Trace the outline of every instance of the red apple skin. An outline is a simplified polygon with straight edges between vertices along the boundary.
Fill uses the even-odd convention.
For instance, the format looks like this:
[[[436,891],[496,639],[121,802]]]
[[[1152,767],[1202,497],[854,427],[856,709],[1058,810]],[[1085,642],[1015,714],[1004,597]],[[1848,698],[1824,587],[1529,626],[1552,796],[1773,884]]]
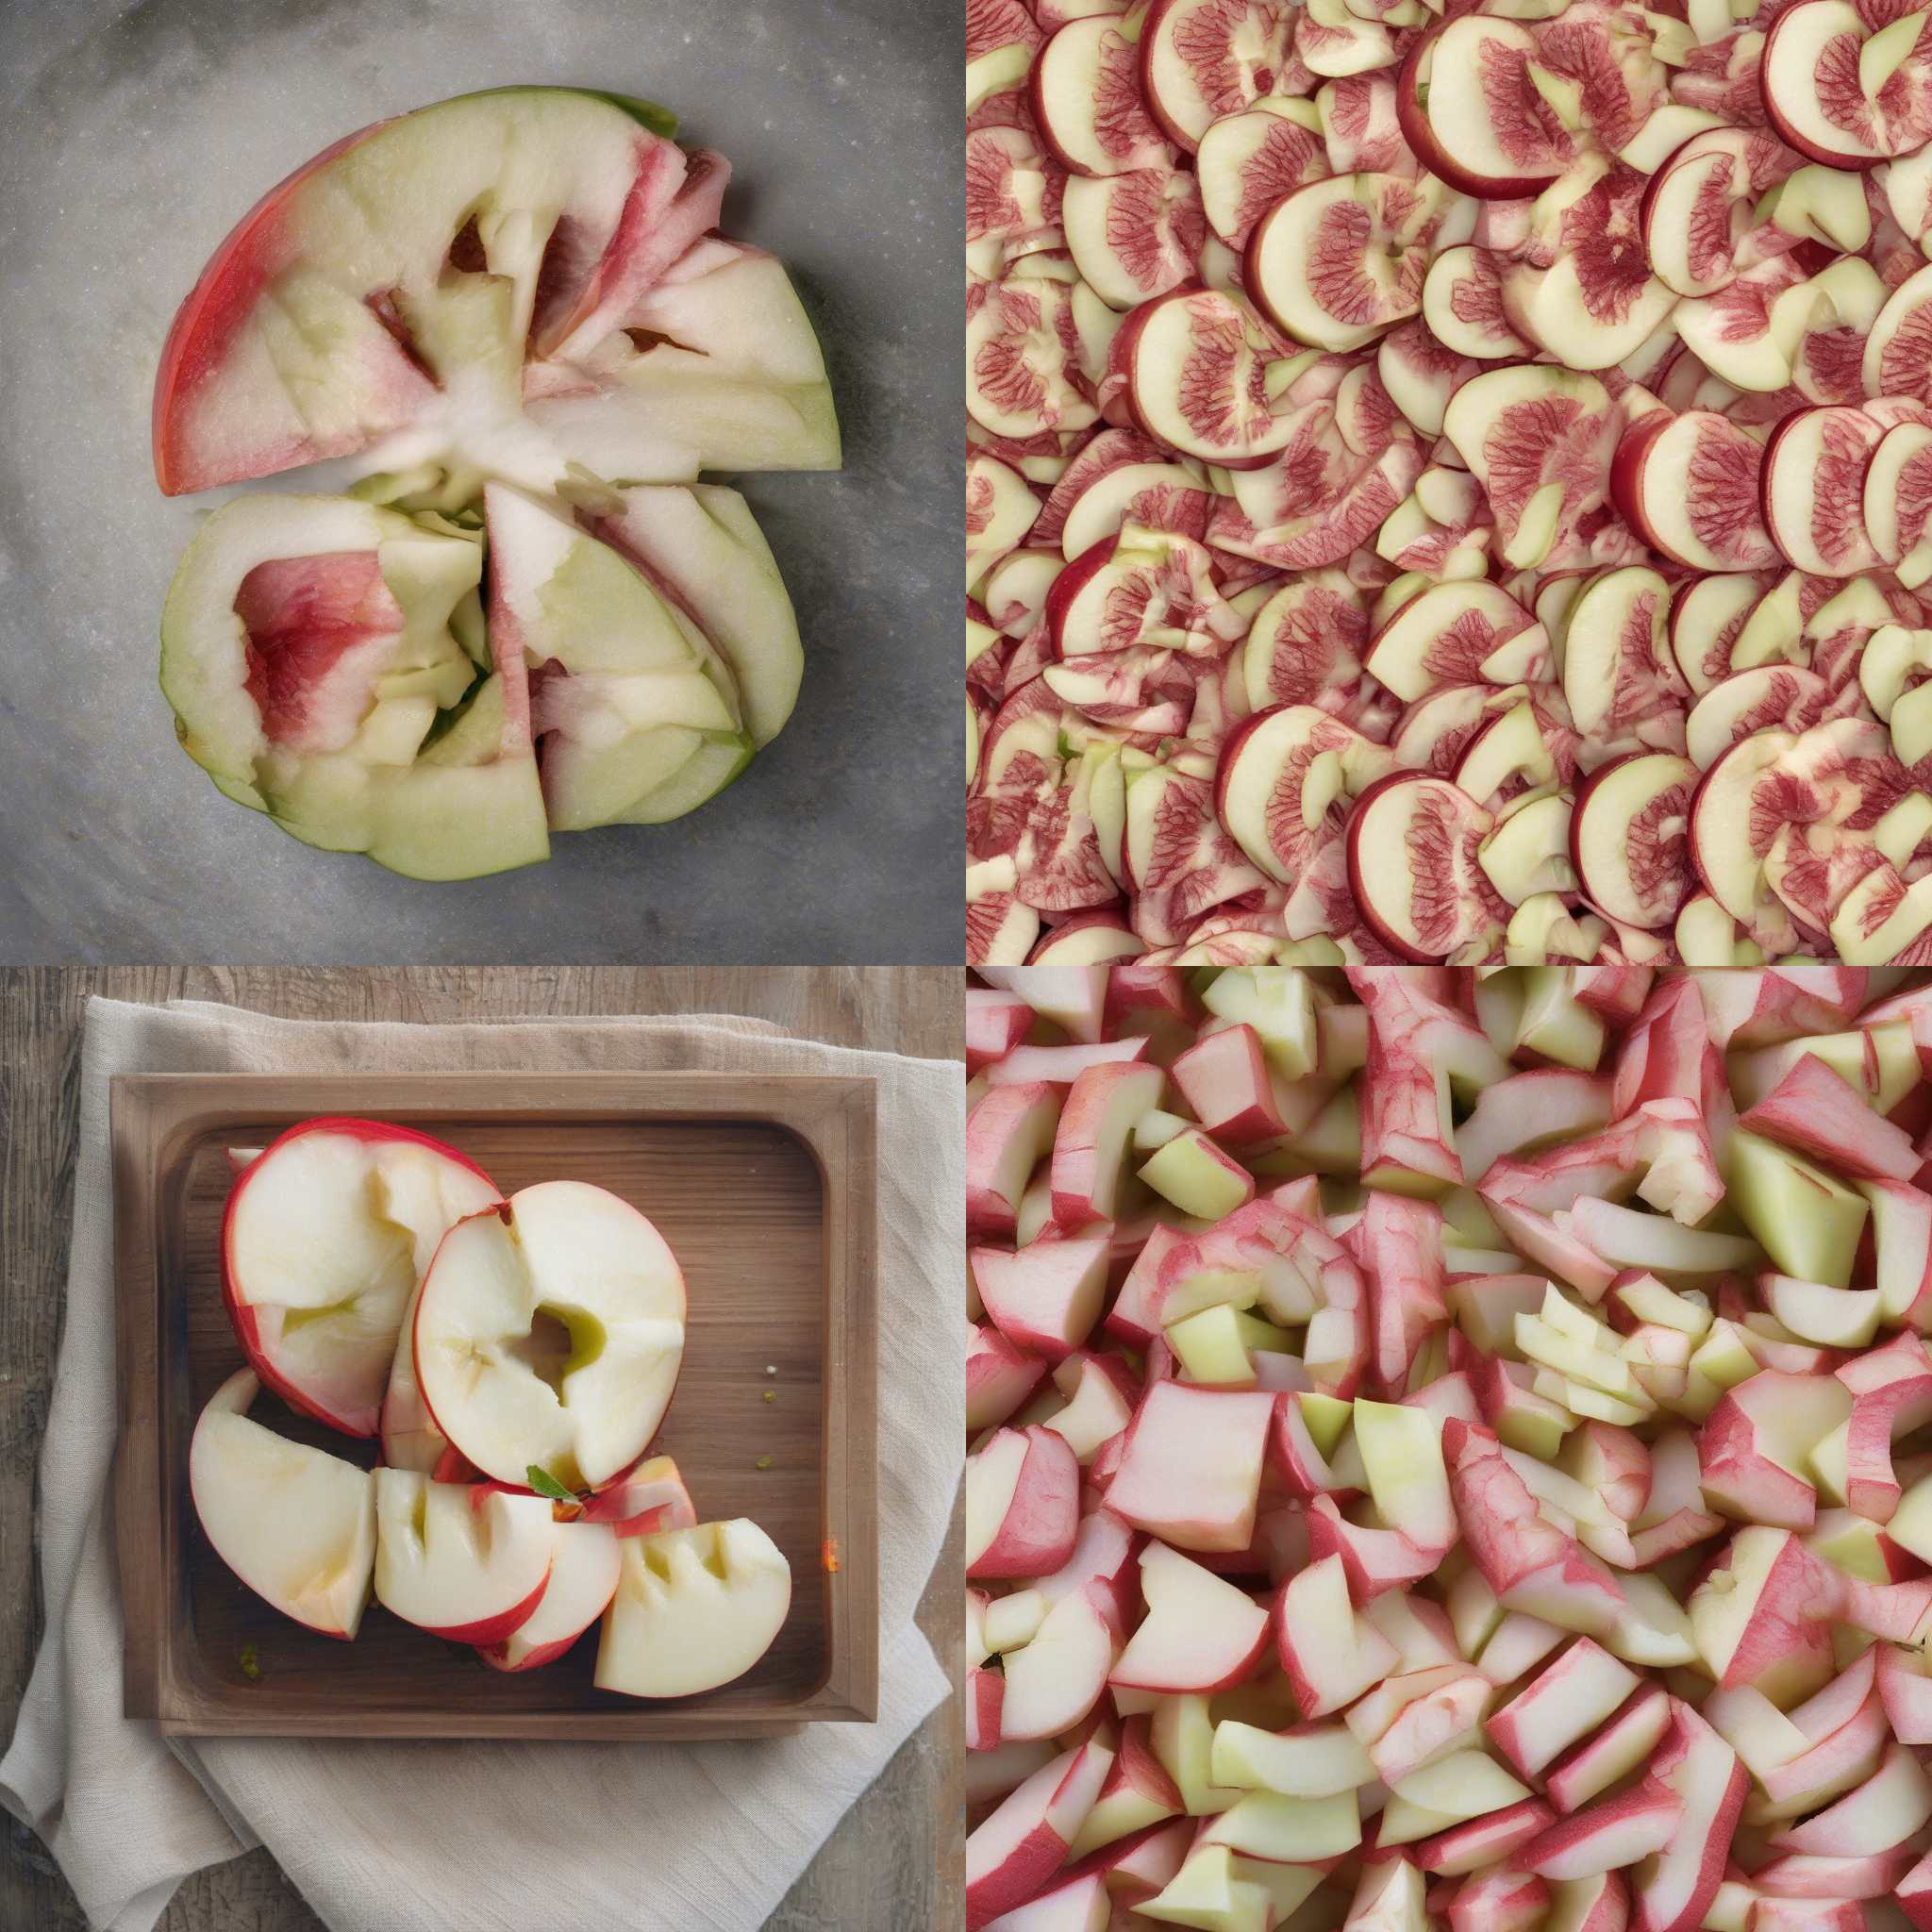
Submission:
[[[1847,172],[1865,173],[1888,158],[1883,155],[1857,158],[1824,151],[1799,134],[1782,114],[1769,89],[1761,89],[1760,93],[1771,128],[1784,143],[1810,160]],[[1778,30],[1793,9],[1786,9],[1774,23],[1760,54],[1760,74],[1768,65]]]
[[[1416,949],[1391,929],[1378,915],[1370,893],[1366,891],[1366,880],[1358,859],[1354,827],[1362,822],[1362,814],[1377,793],[1391,787],[1411,782],[1418,774],[1412,771],[1404,770],[1390,773],[1374,782],[1356,797],[1348,829],[1348,873],[1350,891],[1365,925],[1372,931],[1379,942],[1398,958],[1415,964],[1432,965],[1441,963],[1439,957]]]
[[[381,1403],[378,1399],[368,1415],[337,1416],[290,1383],[275,1368],[261,1347],[258,1319],[254,1308],[240,1298],[231,1263],[230,1243],[237,1207],[251,1180],[261,1173],[268,1158],[286,1143],[321,1131],[370,1142],[403,1141],[420,1145],[471,1171],[494,1188],[487,1173],[458,1150],[415,1129],[357,1118],[325,1116],[298,1123],[276,1137],[236,1179],[225,1208],[220,1235],[224,1300],[239,1342],[261,1382],[293,1408],[343,1433],[368,1439],[379,1433]]]
[[[1049,589],[1042,611],[1042,619],[1048,628],[1055,658],[1064,661],[1068,655],[1062,642],[1067,614],[1074,597],[1108,562],[1117,545],[1117,536],[1108,536],[1098,540],[1061,571]]]
[[[278,217],[297,188],[331,161],[390,124],[386,121],[368,125],[325,148],[268,191],[220,244],[175,316],[163,346],[157,375],[152,415],[153,459],[158,485],[165,495],[176,495],[232,478],[208,478],[190,474],[175,444],[176,414],[192,391],[218,366],[232,338],[277,267]]]
[[[1461,167],[1437,138],[1417,95],[1421,63],[1443,30],[1441,25],[1418,40],[1406,58],[1397,76],[1395,90],[1397,119],[1405,141],[1423,166],[1457,191],[1485,200],[1516,200],[1535,197],[1559,176],[1556,175],[1500,178],[1480,175]]]
[[[522,1601],[501,1612],[468,1624],[446,1627],[422,1626],[429,1635],[479,1647],[487,1647],[507,1639],[534,1614],[547,1590],[550,1571],[547,1565],[544,1574],[535,1589]]]
[[[1642,475],[1647,456],[1666,427],[1678,419],[1671,410],[1654,410],[1638,421],[1620,439],[1609,471],[1609,492],[1613,506],[1646,544],[1673,558],[1674,554],[1660,538],[1643,510]]]

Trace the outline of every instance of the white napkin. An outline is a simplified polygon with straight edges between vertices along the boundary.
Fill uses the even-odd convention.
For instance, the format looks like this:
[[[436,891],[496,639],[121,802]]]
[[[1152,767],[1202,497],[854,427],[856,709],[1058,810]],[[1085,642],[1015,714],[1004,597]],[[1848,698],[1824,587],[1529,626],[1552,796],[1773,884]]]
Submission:
[[[290,1022],[199,1002],[150,1007],[94,999],[86,1018],[73,1239],[64,1324],[42,1457],[40,1536],[47,1625],[15,1731],[0,1767],[0,1802],[44,1839],[95,1928],[149,1932],[182,1875],[263,1842],[333,1932],[756,1932],[841,1817],[950,1687],[912,1615],[946,1537],[962,1458],[963,1385],[955,1350],[935,1346],[961,1301],[958,1204],[963,1198],[957,1064],[860,1052],[798,1040],[760,1022],[716,1016],[432,1025]],[[880,1700],[876,1724],[815,1724],[791,1739],[698,1745],[599,1745],[159,1738],[154,1724],[122,1718],[122,1625],[108,1519],[115,1401],[108,1081],[115,1072],[555,1071],[606,1067],[872,1074],[879,1084]]]

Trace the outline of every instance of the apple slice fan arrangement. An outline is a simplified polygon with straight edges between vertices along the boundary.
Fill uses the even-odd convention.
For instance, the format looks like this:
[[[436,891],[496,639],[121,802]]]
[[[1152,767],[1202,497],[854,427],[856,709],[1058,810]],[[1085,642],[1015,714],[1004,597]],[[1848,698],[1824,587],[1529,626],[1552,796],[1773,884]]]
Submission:
[[[646,1454],[673,1392],[684,1347],[685,1286],[677,1262],[651,1223],[625,1201],[590,1184],[551,1180],[503,1198],[485,1174],[456,1150],[404,1127],[330,1117],[294,1125],[263,1151],[240,1150],[221,1238],[226,1307],[248,1361],[213,1393],[195,1424],[189,1461],[192,1500],[211,1545],[238,1577],[277,1609],[324,1634],[353,1640],[370,1598],[429,1635],[475,1646],[499,1671],[549,1664],[602,1619],[594,1681],[602,1690],[671,1698],[711,1689],[749,1671],[772,1643],[791,1607],[788,1562],[751,1520],[700,1523],[674,1461]],[[263,1384],[293,1407],[349,1436],[379,1439],[375,1470],[280,1436],[248,1414]]]
[[[1873,965],[1932,958],[1932,41],[1925,0],[967,0],[967,898],[974,960],[1525,964],[1569,959],[1722,966],[1803,954]]]
[[[1932,1913],[1932,974],[1811,964],[1714,972],[1602,963],[1467,974],[1430,967],[1175,969],[1136,961],[1108,968],[986,968],[967,993],[966,1212],[974,1324],[967,1353],[968,1932],[1913,1932]]]
[[[358,478],[345,495],[244,494],[207,518],[179,566],[163,612],[161,678],[182,744],[225,792],[306,841],[426,878],[468,877],[545,858],[550,832],[673,819],[713,797],[787,722],[802,675],[801,641],[778,570],[741,496],[700,473],[837,468],[838,428],[816,337],[778,260],[716,233],[729,166],[720,154],[675,145],[672,117],[643,102],[572,90],[517,87],[444,102],[349,136],[270,192],[218,249],[175,318],[160,359],[153,409],[156,476],[167,494],[208,490],[336,458]]]

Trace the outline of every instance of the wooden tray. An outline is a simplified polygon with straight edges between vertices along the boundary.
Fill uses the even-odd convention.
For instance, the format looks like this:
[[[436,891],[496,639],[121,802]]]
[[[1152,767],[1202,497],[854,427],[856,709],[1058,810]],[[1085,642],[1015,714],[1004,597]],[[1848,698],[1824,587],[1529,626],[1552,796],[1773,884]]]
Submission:
[[[125,1711],[173,1733],[609,1740],[733,1738],[778,1734],[819,1720],[873,1720],[876,1709],[874,1096],[870,1079],[723,1074],[138,1075],[110,1082],[121,1427],[115,1475],[116,1541],[125,1622]],[[550,1667],[500,1674],[464,1647],[425,1636],[372,1603],[354,1643],[328,1639],[285,1619],[234,1577],[205,1539],[187,1491],[188,1445],[202,1403],[243,1359],[221,1302],[217,1232],[229,1183],[225,1147],[260,1144],[295,1121],[325,1113],[357,1114],[422,1127],[475,1158],[505,1192],[552,1177],[587,1179],[618,1192],[655,1221],[684,1267],[690,1300],[684,1367],[656,1449],[675,1457],[703,1520],[752,1516],[791,1561],[794,1591],[788,1624],[756,1670],[718,1690],[669,1703],[645,1703],[594,1689],[595,1630]],[[297,1416],[265,1391],[251,1413],[282,1432],[371,1465],[378,1448]]]

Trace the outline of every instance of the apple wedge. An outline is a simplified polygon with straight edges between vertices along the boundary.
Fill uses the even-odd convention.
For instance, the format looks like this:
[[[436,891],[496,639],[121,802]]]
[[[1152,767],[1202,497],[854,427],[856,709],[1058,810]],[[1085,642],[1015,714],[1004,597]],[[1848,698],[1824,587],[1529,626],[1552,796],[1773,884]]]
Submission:
[[[321,1450],[280,1438],[246,1414],[261,1386],[252,1370],[234,1373],[210,1397],[197,1421],[189,1450],[189,1486],[198,1518],[215,1551],[242,1581],[281,1612],[326,1635],[353,1640],[368,1600],[377,1552],[375,1479],[370,1473]]]
[[[593,1678],[598,1688],[641,1697],[679,1697],[712,1689],[748,1673],[770,1649],[789,1613],[791,1594],[791,1565],[767,1534],[749,1519],[733,1519],[623,1541],[622,1572],[605,1617]]]
[[[611,1527],[588,1521],[553,1524],[551,1573],[541,1599],[527,1618],[506,1636],[480,1648],[485,1662],[497,1670],[511,1672],[539,1668],[562,1657],[608,1607],[619,1585],[622,1545]]]
[[[463,1484],[435,1482],[415,1472],[384,1468],[374,1474],[377,1538],[375,1571],[375,1597],[394,1614],[437,1636],[479,1646],[494,1645],[512,1635],[534,1614],[546,1592],[553,1567],[556,1525],[546,1499]]]

